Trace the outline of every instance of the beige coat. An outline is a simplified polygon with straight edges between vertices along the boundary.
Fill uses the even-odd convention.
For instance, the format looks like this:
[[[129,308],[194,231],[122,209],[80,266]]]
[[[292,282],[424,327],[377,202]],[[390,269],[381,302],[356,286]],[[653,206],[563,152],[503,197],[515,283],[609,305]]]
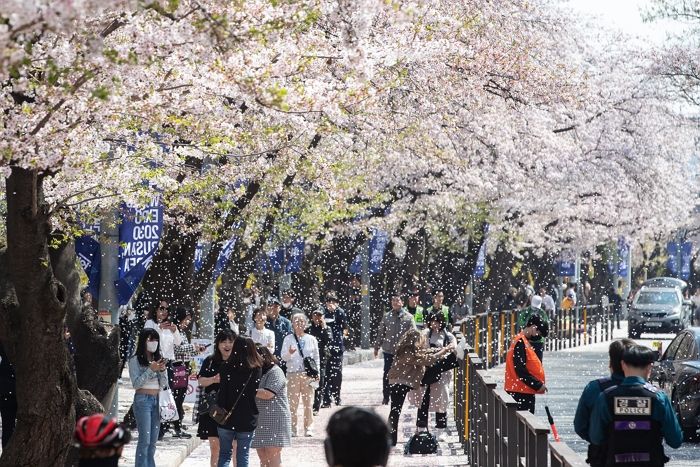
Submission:
[[[389,384],[401,384],[406,385],[414,389],[420,387],[420,383],[424,375],[426,367],[434,364],[440,358],[435,355],[437,349],[413,349],[395,356],[392,366],[388,374]]]

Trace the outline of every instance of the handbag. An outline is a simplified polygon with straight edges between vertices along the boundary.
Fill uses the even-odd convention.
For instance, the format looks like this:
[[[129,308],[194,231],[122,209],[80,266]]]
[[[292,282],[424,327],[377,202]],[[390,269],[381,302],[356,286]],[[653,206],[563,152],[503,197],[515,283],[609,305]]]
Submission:
[[[225,424],[228,419],[233,412],[241,398],[246,388],[252,377],[253,372],[252,370],[244,386],[241,390],[237,398],[232,407],[228,412],[223,408],[215,401],[210,407],[209,411],[209,415],[217,424],[221,425]],[[217,393],[217,400],[218,398],[218,391]]]
[[[218,391],[205,392],[203,387],[202,390],[199,404],[198,408],[198,412],[201,416],[201,414],[209,413],[213,405],[215,405],[218,397]]]
[[[297,343],[297,347],[303,360],[304,367],[306,375],[314,379],[319,377],[319,372],[317,364],[315,360],[311,357],[304,357],[304,356],[298,337],[293,333],[295,339]]]
[[[438,447],[438,441],[434,434],[427,431],[421,431],[411,436],[411,437],[405,446],[405,454],[419,454],[423,455],[428,454],[433,454],[437,453]]]
[[[439,381],[442,374],[459,366],[459,362],[456,355],[452,352],[440,359],[431,366],[427,367],[420,385],[424,386],[433,384]]]
[[[172,392],[169,388],[164,388],[160,390],[159,397],[159,409],[161,422],[169,422],[174,421],[179,419],[179,415]]]
[[[184,362],[176,362],[172,364],[173,374],[171,387],[174,389],[180,389],[187,388],[188,384],[188,369]]]

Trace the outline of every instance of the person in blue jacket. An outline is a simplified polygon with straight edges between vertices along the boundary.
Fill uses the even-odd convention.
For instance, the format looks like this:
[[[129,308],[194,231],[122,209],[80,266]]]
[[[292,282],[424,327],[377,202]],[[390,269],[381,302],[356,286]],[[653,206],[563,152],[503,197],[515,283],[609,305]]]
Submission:
[[[622,361],[622,367],[625,377],[621,384],[609,388],[599,395],[591,416],[589,432],[591,443],[605,447],[605,466],[634,465],[653,467],[661,467],[669,460],[664,453],[662,438],[672,448],[678,448],[682,444],[683,436],[677,417],[666,394],[648,382],[652,364],[657,354],[646,346],[633,345],[624,350]]]
[[[610,387],[619,385],[624,379],[624,374],[622,368],[622,360],[623,354],[626,348],[636,343],[630,339],[623,338],[612,342],[609,347],[609,360],[610,376],[596,379],[589,382],[586,386],[579,400],[574,419],[574,425],[575,431],[581,438],[590,443],[589,428],[591,414],[594,406],[600,394]],[[589,444],[588,451],[588,455],[586,461],[593,467],[605,466],[605,448],[594,444]]]

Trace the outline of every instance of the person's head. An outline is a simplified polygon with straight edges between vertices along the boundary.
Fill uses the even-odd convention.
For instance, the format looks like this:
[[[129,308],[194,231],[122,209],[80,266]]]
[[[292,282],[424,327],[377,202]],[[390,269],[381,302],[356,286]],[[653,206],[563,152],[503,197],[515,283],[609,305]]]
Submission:
[[[251,303],[252,301],[253,293],[251,289],[247,288],[242,291],[241,295],[242,303],[246,305]]]
[[[624,352],[628,347],[636,344],[633,340],[625,338],[619,339],[612,342],[609,347],[609,364],[611,372],[618,374],[623,374],[622,364],[622,360]]]
[[[151,360],[157,361],[161,359],[161,353],[159,343],[159,335],[156,330],[149,328],[144,328],[139,335],[136,350],[136,355],[139,362],[142,366],[147,366]]]
[[[163,322],[168,320],[169,314],[169,303],[165,300],[160,300],[150,314],[149,319],[150,319],[157,323]]]
[[[350,277],[350,281],[349,282],[350,286],[355,287],[359,287],[361,284],[361,280],[359,276],[355,275],[354,275]]]
[[[436,288],[433,293],[433,306],[434,308],[438,308],[442,306],[443,305],[444,297],[444,293],[441,289],[437,288]]]
[[[411,328],[402,335],[399,340],[397,345],[396,354],[394,355],[398,356],[406,353],[412,353],[416,350],[422,347],[423,340],[423,336],[416,328]]]
[[[327,437],[324,443],[325,454],[329,467],[374,467],[387,465],[391,447],[391,442],[388,425],[385,420],[372,411],[358,407],[345,407],[331,415],[327,425]]]
[[[180,330],[184,330],[189,329],[192,323],[192,311],[188,308],[180,306],[176,308],[176,316],[175,323]]]
[[[399,311],[403,306],[403,299],[401,295],[397,293],[396,293],[391,296],[391,306],[392,310],[397,311]]]
[[[548,333],[548,325],[539,315],[535,313],[530,316],[523,330],[524,335],[528,338],[539,337],[547,337]]]
[[[265,346],[256,343],[256,349],[258,353],[262,359],[262,368],[265,373],[268,370],[278,363],[277,357]]]
[[[236,317],[236,313],[234,307],[230,305],[229,305],[224,308],[224,311],[229,321],[234,322]]]
[[[531,298],[530,305],[534,308],[541,309],[542,301],[542,297],[538,295],[533,295]]]
[[[124,447],[131,439],[131,432],[122,424],[118,424],[116,420],[104,414],[95,414],[82,417],[77,421],[74,432],[74,446],[79,449],[79,457],[81,461],[100,460],[100,465],[109,466],[117,466]]]
[[[625,377],[636,376],[648,379],[650,375],[653,362],[656,360],[656,352],[649,348],[641,345],[634,344],[626,348],[622,357],[622,367]]]
[[[81,300],[83,304],[92,305],[93,297],[89,290],[87,288],[82,290],[80,294],[81,298]]]
[[[267,312],[261,307],[259,307],[254,309],[252,317],[255,325],[258,330],[262,330],[264,327],[267,320]]]
[[[214,343],[214,347],[213,360],[220,362],[229,358],[232,352],[234,343],[236,339],[236,335],[231,329],[227,328],[220,331],[216,337]]]
[[[252,339],[240,336],[234,341],[230,361],[233,366],[250,369],[257,368],[261,368],[263,364],[263,359],[257,351],[255,343]]]
[[[276,297],[269,297],[267,304],[267,315],[269,319],[274,320],[278,318],[280,313],[281,307],[280,300]]]
[[[325,295],[324,300],[325,306],[328,311],[334,312],[338,308],[339,300],[337,294],[333,291],[328,291]]]
[[[541,297],[543,297],[547,295],[547,292],[546,287],[542,286],[541,285],[538,292]]]
[[[417,307],[418,304],[420,300],[420,293],[418,289],[413,289],[409,291],[408,298],[407,297],[408,305],[409,307],[413,308]]]
[[[312,313],[311,315],[311,319],[314,325],[318,326],[322,325],[324,314],[323,310],[319,309],[315,309]]]
[[[288,309],[292,308],[293,305],[296,299],[296,295],[294,291],[291,289],[286,289],[282,294],[281,300],[281,304],[283,308]]]
[[[308,325],[308,320],[307,316],[303,313],[296,313],[291,317],[292,327],[294,332],[297,336],[301,336],[304,334],[305,330]]]
[[[438,311],[439,312],[434,312],[429,314],[427,318],[428,325],[432,332],[436,333],[441,331],[445,329],[445,318],[443,313]]]

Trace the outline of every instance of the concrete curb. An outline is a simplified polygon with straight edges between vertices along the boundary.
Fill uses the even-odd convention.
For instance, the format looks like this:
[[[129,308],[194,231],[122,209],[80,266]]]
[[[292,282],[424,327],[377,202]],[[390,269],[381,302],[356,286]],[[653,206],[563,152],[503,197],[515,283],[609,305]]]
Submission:
[[[343,365],[352,365],[366,361],[372,360],[375,358],[373,349],[358,349],[351,351],[345,351],[343,358]]]

